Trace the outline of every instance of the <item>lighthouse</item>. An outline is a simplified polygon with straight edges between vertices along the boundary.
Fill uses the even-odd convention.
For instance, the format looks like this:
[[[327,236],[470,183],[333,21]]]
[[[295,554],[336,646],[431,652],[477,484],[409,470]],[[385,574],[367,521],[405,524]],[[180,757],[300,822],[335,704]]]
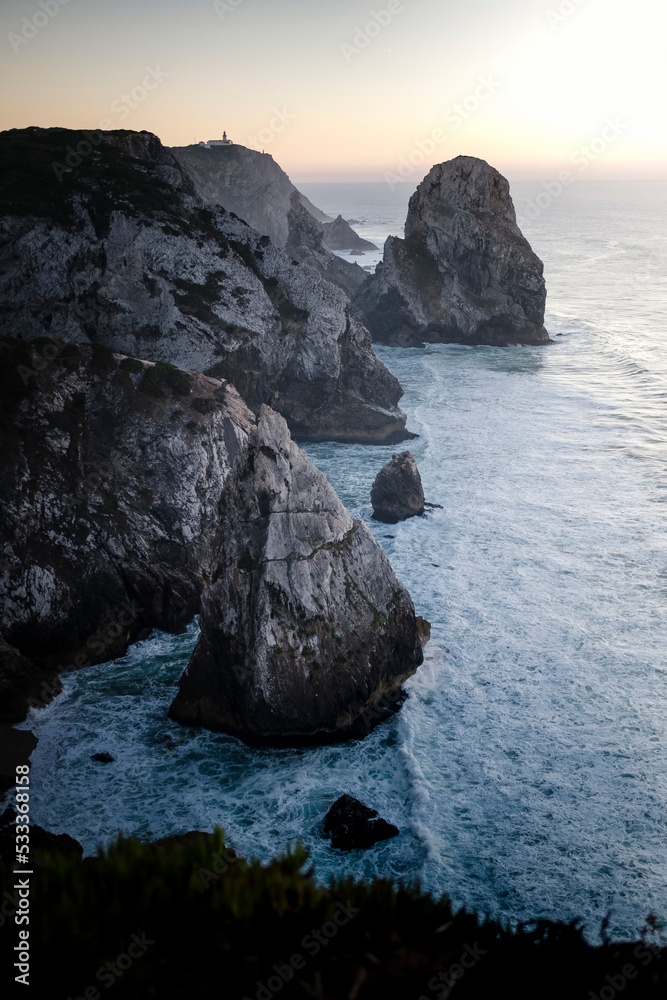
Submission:
[[[233,145],[233,141],[227,137],[226,131],[223,131],[222,139],[216,139],[210,140],[205,143],[201,143],[201,145],[204,145],[208,148],[219,146]]]

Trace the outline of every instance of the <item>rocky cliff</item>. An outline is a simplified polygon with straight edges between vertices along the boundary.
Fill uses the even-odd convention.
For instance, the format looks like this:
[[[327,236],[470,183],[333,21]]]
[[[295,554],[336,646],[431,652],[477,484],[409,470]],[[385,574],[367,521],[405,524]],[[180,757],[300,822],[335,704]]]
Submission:
[[[238,493],[224,508],[220,566],[214,584],[203,593],[200,638],[170,712],[180,722],[221,730],[251,741],[297,743],[365,735],[369,728],[359,723],[364,713],[398,688],[423,660],[412,603],[382,551],[364,525],[350,517],[325,477],[290,439],[285,420],[264,406],[251,442]]]
[[[268,402],[286,417],[293,432],[304,438],[381,443],[405,438],[405,418],[396,405],[402,394],[399,384],[372,352],[369,333],[349,316],[348,297],[307,263],[299,262],[223,208],[206,209],[188,174],[153,134],[125,132],[89,133],[37,128],[1,133],[3,215],[0,221],[0,301],[4,333],[27,341],[43,335],[80,343],[101,342],[128,354],[189,368],[231,380],[253,410]]]
[[[181,694],[196,685],[200,705],[239,704],[239,683],[246,700],[230,730],[259,739],[294,731],[313,736],[350,725],[357,716],[413,672],[421,658],[412,603],[370,533],[350,519],[326,479],[291,440],[284,418],[262,405],[259,423],[231,385],[197,373],[120,355],[106,346],[0,340],[2,388],[0,419],[0,469],[3,493],[0,571],[0,689],[11,707],[6,722],[24,717],[28,704],[45,703],[58,688],[56,670],[115,658],[149,627],[180,631],[198,609],[204,591],[203,633]],[[181,714],[189,721],[206,724],[218,721],[201,709],[195,718],[185,705]],[[233,672],[252,664],[251,678]]]
[[[221,529],[218,510],[255,422],[252,414],[231,386],[205,376],[119,356],[106,347],[39,341],[29,346],[15,341],[1,341],[0,351],[3,388],[0,433],[3,512],[0,599],[2,630],[6,642],[31,662],[31,670],[3,648],[4,678],[13,679],[18,715],[25,714],[25,698],[48,701],[54,669],[110,659],[123,653],[129,642],[149,626],[179,631],[197,611],[201,590],[216,573]]]
[[[289,233],[285,249],[291,257],[314,268],[324,279],[338,286],[352,299],[367,279],[367,273],[357,264],[350,264],[325,248],[323,244],[324,229],[321,224],[314,219],[300,201],[299,195],[296,191],[292,196],[290,209],[288,213]]]
[[[174,147],[171,151],[192,178],[198,192],[207,204],[221,206],[237,215],[260,233],[267,234],[279,248],[288,248],[291,255],[303,259],[294,250],[300,246],[299,237],[302,233],[307,238],[303,246],[307,250],[315,234],[318,241],[318,258],[309,261],[328,280],[339,286],[349,295],[357,291],[367,275],[358,265],[338,258],[330,250],[360,248],[366,244],[342,219],[332,220],[297,189],[271,155],[235,144],[208,148],[203,146]]]
[[[433,167],[410,199],[404,239],[390,237],[385,244],[383,261],[361,289],[356,303],[375,340],[395,345],[418,346],[426,342],[504,345],[513,344],[544,344],[550,341],[543,324],[546,296],[542,264],[518,228],[507,180],[483,160],[462,156]]]
[[[191,177],[198,192],[207,204],[220,205],[239,216],[260,233],[268,235],[278,247],[286,247],[289,233],[288,215],[295,195],[311,217],[321,224],[333,221],[298,190],[272,156],[237,144],[209,147],[195,145],[169,148],[174,156]]]

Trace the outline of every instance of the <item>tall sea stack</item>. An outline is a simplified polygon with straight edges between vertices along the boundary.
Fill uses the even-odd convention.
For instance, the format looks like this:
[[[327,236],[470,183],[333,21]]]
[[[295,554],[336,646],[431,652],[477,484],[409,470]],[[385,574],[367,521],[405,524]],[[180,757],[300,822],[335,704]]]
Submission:
[[[355,302],[375,341],[398,346],[421,346],[424,342],[501,345],[516,344],[547,344],[550,340],[544,325],[546,294],[542,263],[519,230],[507,180],[485,161],[473,157],[461,156],[433,167],[410,199],[404,239],[389,237],[385,244],[383,261],[361,289]]]

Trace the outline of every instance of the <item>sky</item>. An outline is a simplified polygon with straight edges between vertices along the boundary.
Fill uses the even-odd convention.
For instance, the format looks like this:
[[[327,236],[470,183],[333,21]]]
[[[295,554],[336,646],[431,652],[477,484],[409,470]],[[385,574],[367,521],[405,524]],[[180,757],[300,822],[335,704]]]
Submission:
[[[360,0],[43,0],[3,0],[0,16],[2,129],[32,125],[150,130],[170,146],[219,137],[224,128],[235,142],[271,153],[295,181],[365,181],[421,177],[433,164],[460,154],[480,156],[512,178],[554,178],[567,169],[602,178],[667,178],[667,129],[665,71],[667,60],[667,4],[660,0]]]

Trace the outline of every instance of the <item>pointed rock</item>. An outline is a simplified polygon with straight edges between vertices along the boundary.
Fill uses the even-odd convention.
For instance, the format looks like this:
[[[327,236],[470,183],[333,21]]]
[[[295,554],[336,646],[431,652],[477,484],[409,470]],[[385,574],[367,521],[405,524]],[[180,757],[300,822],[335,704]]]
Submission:
[[[225,505],[224,539],[218,578],[202,597],[201,635],[169,713],[178,721],[232,734],[252,743],[296,744],[330,742],[368,733],[364,715],[413,673],[423,658],[412,601],[394,574],[384,554],[362,522],[352,520],[325,477],[291,440],[284,418],[263,405],[239,494]]]
[[[486,162],[466,155],[434,166],[411,197],[405,228],[405,238],[390,237],[385,244],[383,262],[360,290],[356,300],[363,319],[376,341],[401,346],[422,346],[424,342],[497,345],[550,343],[544,324],[546,294],[542,264],[519,229],[507,180]]]

